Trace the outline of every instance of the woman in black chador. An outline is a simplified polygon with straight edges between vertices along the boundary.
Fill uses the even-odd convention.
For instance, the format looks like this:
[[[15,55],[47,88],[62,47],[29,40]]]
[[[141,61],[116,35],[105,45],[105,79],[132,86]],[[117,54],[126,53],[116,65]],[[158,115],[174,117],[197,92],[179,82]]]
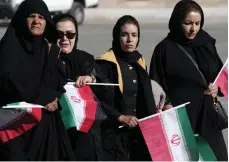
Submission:
[[[217,52],[215,45],[215,39],[210,36],[207,32],[202,29],[204,22],[204,15],[202,9],[195,1],[184,0],[177,3],[174,9],[169,22],[169,29],[170,31],[167,37],[156,46],[152,57],[150,69],[150,77],[161,85],[165,91],[167,96],[167,99],[165,107],[170,108],[186,102],[191,102],[187,107],[187,112],[194,132],[205,138],[213,150],[218,160],[227,161],[227,151],[221,130],[218,129],[215,117],[215,112],[213,108],[213,99],[216,99],[218,92],[218,86],[212,84],[214,81],[222,66],[222,63]]]
[[[36,125],[25,131],[21,130],[22,134],[4,143],[0,142],[0,156],[1,160],[24,161],[33,160],[31,161],[68,160],[74,160],[74,158],[69,139],[64,127],[57,105],[57,99],[66,91],[62,88],[66,83],[65,77],[62,64],[58,57],[60,49],[55,44],[51,44],[56,40],[56,30],[50,14],[46,5],[42,0],[25,0],[20,5],[15,15],[12,19],[5,34],[2,39],[0,45],[0,101],[0,105],[5,105],[11,103],[24,101],[30,103],[45,106],[42,110],[41,119]],[[13,134],[7,134],[9,138]],[[27,124],[27,121],[23,121]]]

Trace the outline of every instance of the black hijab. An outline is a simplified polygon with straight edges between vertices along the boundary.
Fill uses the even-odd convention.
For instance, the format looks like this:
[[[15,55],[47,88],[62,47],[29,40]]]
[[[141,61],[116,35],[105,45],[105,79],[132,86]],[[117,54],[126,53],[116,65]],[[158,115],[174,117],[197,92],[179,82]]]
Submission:
[[[47,7],[45,3],[41,0],[25,0],[20,5],[15,15],[12,19],[7,29],[7,30],[0,43],[0,87],[2,94],[6,99],[4,102],[2,99],[2,104],[14,102],[23,101],[45,105],[51,102],[62,93],[61,87],[65,83],[60,79],[64,77],[61,73],[61,65],[58,59],[58,48],[51,48],[50,54],[47,40],[51,42],[55,40],[56,30]],[[28,16],[33,13],[37,13],[43,16],[46,21],[46,25],[45,32],[40,36],[32,36],[28,28],[26,20]]]
[[[136,47],[137,48],[139,44],[140,38],[140,27],[138,21],[133,17],[129,15],[124,15],[126,16],[121,17],[116,23],[113,29],[113,34],[112,49],[117,57],[127,62],[131,63],[135,63],[143,56],[136,50],[132,52],[125,52],[121,49],[120,40],[120,36],[121,28],[124,24],[129,23],[131,23],[137,26],[138,32],[138,41]]]
[[[60,55],[61,60],[64,62],[65,66],[66,75],[69,80],[67,81],[75,81],[76,79],[76,77],[84,75],[90,75],[92,72],[94,65],[94,57],[90,54],[84,51],[76,49],[77,47],[79,33],[78,30],[78,26],[76,21],[74,17],[69,14],[61,14],[54,16],[53,19],[55,23],[56,24],[61,21],[71,21],[74,25],[76,30],[75,43],[72,51],[71,52],[66,54],[66,53],[61,52]]]
[[[208,82],[212,82],[219,71],[220,67],[222,67],[222,63],[217,53],[215,45],[216,40],[213,38],[205,31],[202,28],[204,24],[204,14],[202,9],[195,1],[185,0],[180,0],[175,6],[170,19],[169,22],[169,28],[170,32],[166,38],[181,45],[186,49],[197,63],[198,64],[200,69]],[[181,26],[181,22],[185,17],[188,13],[188,9],[190,6],[194,7],[200,13],[201,17],[200,30],[194,39],[190,40],[186,38],[185,37],[182,31]]]
[[[113,50],[118,62],[122,70],[122,62],[118,61],[121,60],[127,62],[133,66],[138,76],[138,82],[139,82],[138,86],[138,90],[137,105],[141,104],[140,105],[141,109],[138,112],[138,117],[142,118],[152,114],[156,113],[156,109],[155,102],[153,98],[151,83],[147,72],[144,68],[139,65],[137,61],[143,56],[136,50],[132,52],[125,52],[121,49],[120,40],[120,34],[121,28],[124,24],[129,23],[131,23],[137,26],[138,30],[138,38],[137,47],[139,43],[140,35],[140,29],[138,21],[133,17],[129,15],[125,15],[118,20],[113,29],[113,33],[112,50]],[[127,86],[124,86],[124,93]],[[125,85],[125,81],[124,79],[124,83]]]

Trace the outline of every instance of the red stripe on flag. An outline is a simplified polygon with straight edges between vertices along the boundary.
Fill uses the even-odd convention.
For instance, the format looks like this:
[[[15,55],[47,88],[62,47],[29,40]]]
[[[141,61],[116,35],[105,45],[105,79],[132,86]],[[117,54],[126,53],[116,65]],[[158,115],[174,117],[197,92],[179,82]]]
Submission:
[[[216,82],[220,88],[221,92],[223,93],[226,98],[228,98],[228,73],[226,68],[224,66],[224,68],[219,75],[219,76]]]
[[[163,129],[163,125],[161,122],[159,115],[154,117],[153,117],[139,122],[139,124],[141,131],[143,135],[148,148],[150,154],[153,161],[172,161],[172,159],[167,141],[166,136]]]
[[[95,119],[97,104],[97,103],[94,99],[92,91],[89,86],[85,86],[82,88],[78,88],[78,93],[79,91],[81,98],[82,96],[82,99],[86,101],[85,110],[85,117],[83,122],[79,131],[81,131],[87,133],[91,127]]]
[[[29,130],[33,127],[39,122],[40,122],[42,115],[42,110],[38,108],[34,108],[31,113],[26,114],[19,119],[12,123],[8,126],[1,130],[0,131],[0,140],[4,143],[10,140],[19,136]]]

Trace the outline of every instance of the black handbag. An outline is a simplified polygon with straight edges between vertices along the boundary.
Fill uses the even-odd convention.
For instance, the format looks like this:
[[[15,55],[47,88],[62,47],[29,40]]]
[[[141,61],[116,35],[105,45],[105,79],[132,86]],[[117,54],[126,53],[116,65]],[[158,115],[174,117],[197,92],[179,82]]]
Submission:
[[[217,125],[220,130],[227,129],[228,127],[228,116],[226,110],[225,110],[220,102],[216,100],[215,102],[214,100],[214,109],[216,113],[215,112],[216,117],[215,117]]]
[[[214,103],[213,107],[215,112],[215,118],[214,120],[216,121],[218,129],[221,130],[228,128],[228,116],[226,111],[223,107],[221,103],[216,99],[213,99]],[[186,55],[192,62],[195,66],[199,72],[202,78],[206,85],[208,85],[206,80],[204,76],[200,70],[199,69],[197,64],[190,55],[181,45],[177,44],[177,45]]]

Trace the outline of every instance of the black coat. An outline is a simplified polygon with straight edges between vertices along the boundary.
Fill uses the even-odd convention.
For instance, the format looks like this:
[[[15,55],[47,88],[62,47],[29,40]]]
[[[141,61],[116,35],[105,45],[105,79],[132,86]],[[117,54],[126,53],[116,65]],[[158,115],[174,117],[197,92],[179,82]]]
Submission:
[[[143,86],[151,90],[151,85],[148,77],[144,78],[149,80],[148,85],[142,85],[140,82],[138,85],[137,93],[127,94],[125,93],[125,89],[133,89],[133,82],[138,81],[139,77],[136,72],[130,71],[123,67],[129,64],[120,61],[114,62],[108,61],[104,59],[100,59],[96,61],[97,81],[105,83],[112,83],[119,84],[119,87],[115,86],[104,86],[95,89],[96,93],[100,99],[109,105],[104,110],[108,117],[114,121],[117,121],[121,114],[130,115],[132,114],[127,114],[129,108],[128,107],[129,103],[126,102],[133,100],[133,98],[137,97],[136,99],[137,101],[135,106],[136,110],[133,109],[132,111],[136,111],[135,114],[138,119],[154,114],[156,112],[155,103],[152,107],[148,106],[146,102],[147,98],[143,91]],[[138,68],[142,70],[147,73],[140,63],[136,67],[130,66],[134,69]],[[122,76],[119,76],[119,69],[116,67],[118,62]],[[150,100],[154,101],[153,96]],[[131,78],[126,77],[126,75],[130,76]],[[126,74],[130,72],[132,74]]]
[[[204,95],[204,91],[208,88],[199,74],[199,73],[194,65],[186,55],[178,47],[175,43],[167,39],[165,39],[156,46],[154,53],[152,57],[150,69],[150,77],[161,85],[165,91],[169,99],[173,106],[177,106],[178,105],[187,102],[191,102],[187,106],[187,110],[193,130],[197,133],[200,133],[200,128],[197,127],[200,123],[205,124],[203,127],[215,128],[216,126],[214,122],[212,117],[213,111],[212,107],[213,105],[213,97]],[[206,114],[208,111],[208,117],[203,120],[207,120],[207,123],[203,123],[198,119],[200,114],[205,112],[201,112],[204,106],[204,101],[208,100],[207,101],[208,105],[212,108],[208,108]],[[214,61],[222,63],[218,56],[218,59]],[[217,71],[219,71],[220,67],[219,65],[217,70],[215,69],[217,76]],[[172,54],[171,51],[166,49],[173,49]],[[219,56],[215,51],[214,55]]]
[[[88,75],[92,75],[91,74],[93,70],[94,64],[94,56],[84,51],[77,49],[73,49],[71,53],[67,54],[62,53],[60,54],[60,58],[64,64],[65,68],[66,75],[67,79],[74,81],[76,81],[76,78],[80,76]]]
[[[71,143],[73,150],[75,158],[75,160],[80,161],[94,161],[101,160],[103,155],[102,156],[101,138],[99,124],[99,122],[94,122],[91,128],[88,133],[81,132],[79,131],[74,127],[68,129],[67,131],[70,138]],[[62,53],[61,52],[60,57],[65,66],[65,70],[68,81],[75,82],[78,76],[79,77],[80,76],[91,75],[93,70],[95,61],[93,55],[90,54],[84,51],[77,49],[73,49],[72,53],[66,54]]]
[[[96,61],[96,70],[98,79],[97,80],[98,82],[107,83],[119,83],[119,87],[105,86],[96,86],[95,92],[98,98],[107,105],[102,108],[108,117],[108,119],[101,124],[102,134],[102,138],[104,153],[104,160],[151,160],[147,148],[142,135],[138,127],[131,130],[125,128],[121,129],[117,128],[122,124],[118,122],[118,118],[122,115],[133,115],[140,119],[141,118],[151,115],[155,113],[155,107],[148,106],[147,101],[144,91],[146,87],[151,90],[152,90],[149,77],[144,78],[150,83],[144,85],[140,83],[139,77],[137,73],[137,68],[143,70],[147,77],[148,75],[145,69],[146,66],[139,63],[137,66],[131,66],[124,62],[119,60],[115,61],[115,57],[112,51],[108,51],[104,56],[104,58]],[[149,96],[150,100],[153,100],[153,95],[151,99]],[[133,85],[137,83],[137,87]],[[136,102],[135,106],[132,104]],[[144,88],[141,86],[145,86]]]

